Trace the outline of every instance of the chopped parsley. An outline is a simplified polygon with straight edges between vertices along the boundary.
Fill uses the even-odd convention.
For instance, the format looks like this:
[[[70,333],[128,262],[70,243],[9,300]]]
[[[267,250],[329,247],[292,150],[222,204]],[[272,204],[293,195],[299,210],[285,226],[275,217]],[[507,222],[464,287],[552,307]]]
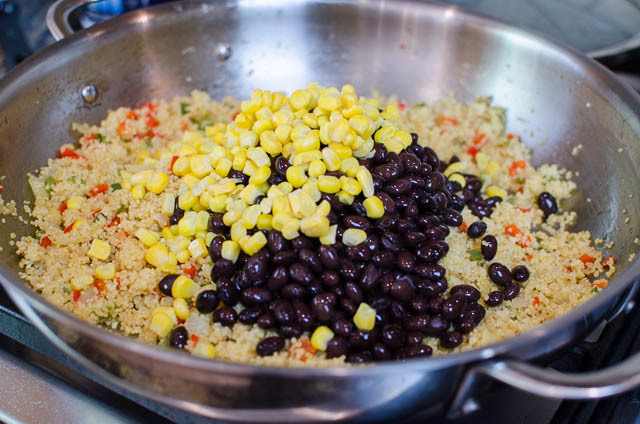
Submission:
[[[115,184],[111,184],[112,191],[116,191],[117,190],[122,189],[122,187],[120,183],[113,183]]]
[[[76,176],[72,176],[67,179],[67,180],[72,183],[75,184],[77,183]]]
[[[150,148],[154,147],[153,146],[151,138],[147,137],[146,140],[146,145]]]
[[[524,182],[524,179],[522,177],[518,177],[515,179],[516,183],[521,184],[525,183]]]
[[[184,115],[189,112],[189,107],[191,106],[187,103],[180,103],[180,110],[182,115]]]
[[[473,249],[469,251],[470,260],[473,261],[479,261],[483,259],[483,257],[482,253],[478,250],[477,249]]]
[[[96,136],[99,142],[102,143],[106,143],[106,139],[106,138],[103,134],[99,133],[96,133]],[[109,143],[107,143],[107,144],[111,144]]]
[[[516,200],[515,199],[510,197],[511,198],[507,198],[506,201],[511,204],[514,205],[516,204]]]
[[[592,291],[593,293],[597,293],[599,292],[599,288],[597,286],[593,288]]]
[[[426,103],[424,102],[418,102],[420,103],[416,103],[411,106],[414,108],[421,107],[425,107],[426,105]]]
[[[117,215],[123,212],[126,208],[125,206],[121,204],[117,210],[116,210],[115,214]]]
[[[67,293],[67,294],[71,292],[71,291],[68,287],[64,286],[62,288],[63,293]]]
[[[197,124],[199,130],[203,130],[207,127],[213,125],[213,123],[210,118],[209,115],[206,115],[201,118],[197,118],[193,117],[190,118],[191,122]]]
[[[100,217],[102,217],[106,220],[107,218],[105,214],[104,216],[104,214],[100,212],[101,213],[99,213],[93,218],[93,222],[97,222],[98,221]]]
[[[50,196],[53,189],[53,185],[57,182],[55,180],[52,176],[48,176],[44,181],[44,182],[45,189],[49,195]]]
[[[545,176],[544,179],[548,181],[556,181],[557,179],[556,177],[552,176]]]

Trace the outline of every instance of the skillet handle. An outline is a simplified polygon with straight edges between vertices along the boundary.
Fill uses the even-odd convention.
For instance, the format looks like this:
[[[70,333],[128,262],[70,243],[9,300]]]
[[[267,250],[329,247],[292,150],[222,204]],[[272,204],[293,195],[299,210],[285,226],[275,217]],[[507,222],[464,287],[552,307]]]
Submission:
[[[54,39],[58,41],[73,34],[75,32],[69,23],[68,17],[73,11],[82,6],[95,2],[100,0],[56,0],[48,9],[46,17],[46,23],[49,30]]]
[[[477,409],[477,404],[472,397],[474,390],[482,376],[487,376],[513,387],[538,396],[555,399],[580,400],[595,400],[618,395],[640,386],[640,353],[636,353],[621,363],[605,369],[581,374],[565,374],[549,369],[514,360],[496,360],[474,366],[467,372],[452,404],[449,411],[450,417],[458,417],[472,412]]]

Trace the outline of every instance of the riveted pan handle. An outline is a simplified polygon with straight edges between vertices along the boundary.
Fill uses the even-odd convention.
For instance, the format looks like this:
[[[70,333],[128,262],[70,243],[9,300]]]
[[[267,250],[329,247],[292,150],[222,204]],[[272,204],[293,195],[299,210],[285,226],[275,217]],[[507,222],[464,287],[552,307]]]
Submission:
[[[69,16],[73,11],[82,6],[95,2],[100,0],[56,0],[48,9],[46,17],[46,23],[49,30],[55,40],[58,41],[66,37],[71,35],[75,32],[69,23]]]
[[[477,405],[471,396],[481,376],[488,376],[520,390],[546,398],[576,400],[596,400],[620,394],[640,386],[640,353],[637,353],[617,365],[605,369],[592,372],[576,374],[566,374],[522,362],[509,360],[501,361],[492,361],[474,366],[467,373],[450,408],[450,416],[455,417],[469,413],[476,409]]]

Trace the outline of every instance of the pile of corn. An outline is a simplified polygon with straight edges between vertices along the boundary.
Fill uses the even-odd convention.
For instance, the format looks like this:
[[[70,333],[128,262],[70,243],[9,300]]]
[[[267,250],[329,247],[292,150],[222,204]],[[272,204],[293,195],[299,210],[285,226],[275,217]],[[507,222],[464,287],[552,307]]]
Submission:
[[[369,170],[359,164],[358,159],[372,157],[374,143],[382,143],[389,151],[399,153],[412,142],[411,134],[398,127],[399,112],[395,105],[389,105],[380,113],[378,100],[358,97],[350,84],[340,89],[311,84],[308,88],[294,91],[290,97],[267,91],[255,90],[250,99],[241,103],[241,110],[229,124],[220,123],[207,127],[204,132],[186,131],[182,140],[169,143],[167,147],[156,152],[156,157],[143,155],[140,161],[154,168],[131,174],[123,172],[122,187],[130,191],[134,199],[142,199],[147,190],[160,196],[169,183],[169,174],[155,169],[158,162],[171,160],[171,172],[180,178],[177,203],[186,212],[176,225],[164,228],[160,233],[142,227],[135,234],[147,247],[146,261],[164,272],[175,273],[179,263],[207,255],[207,247],[216,234],[207,231],[210,211],[223,213],[223,223],[230,228],[231,237],[222,244],[222,257],[235,262],[242,250],[249,255],[255,254],[268,242],[261,231],[247,234],[252,229],[280,231],[286,239],[293,239],[301,233],[319,239],[322,244],[335,244],[336,226],[330,225],[327,215],[330,211],[330,203],[321,200],[321,193],[334,193],[342,203],[351,204],[356,196],[362,193],[365,197],[364,205],[370,218],[380,218],[384,213],[382,201],[374,195],[373,181]],[[272,159],[279,156],[286,158],[291,165],[286,172],[286,181],[276,185],[269,185]],[[346,230],[342,242],[356,246],[367,238],[363,230]],[[168,216],[173,215],[175,198],[172,194],[164,193],[162,212]],[[232,169],[250,176],[247,186],[228,176]],[[325,175],[327,171],[339,171],[344,175],[340,177]]]

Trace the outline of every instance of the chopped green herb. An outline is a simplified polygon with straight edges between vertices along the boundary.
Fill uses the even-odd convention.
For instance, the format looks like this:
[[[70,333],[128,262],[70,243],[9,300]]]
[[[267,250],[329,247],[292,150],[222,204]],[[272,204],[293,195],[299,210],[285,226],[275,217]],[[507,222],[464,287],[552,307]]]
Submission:
[[[81,177],[80,182],[82,185],[86,185],[86,180],[82,178]]]
[[[472,261],[479,261],[483,259],[483,255],[482,254],[479,250],[475,249],[473,249],[469,251],[470,259]]]
[[[101,325],[112,326],[114,321],[117,322],[117,320],[115,316],[115,309],[116,309],[115,305],[107,305],[106,315],[102,316],[98,316],[97,323]]]
[[[420,103],[416,103],[411,106],[414,108],[421,107],[425,107],[426,105],[426,103],[424,102],[418,102]]]
[[[113,183],[115,184],[111,184],[112,191],[116,191],[117,190],[122,189],[122,187],[120,183]]]
[[[120,176],[121,176],[121,173],[123,169],[121,168],[117,168],[117,175]]]
[[[76,178],[76,176],[72,176],[67,179],[67,180],[72,183],[75,184],[77,183]]]
[[[189,107],[191,106],[187,103],[180,103],[180,106],[181,114],[184,115],[189,112]]]
[[[47,192],[50,196],[53,189],[53,186],[56,182],[52,176],[48,176],[44,181],[44,184],[46,192]]]
[[[593,293],[597,293],[599,292],[599,288],[597,286],[593,288],[592,291]]]
[[[106,220],[107,219],[106,215],[103,214],[103,213],[99,213],[94,217],[93,222],[97,222],[100,217],[102,217]]]
[[[151,138],[147,137],[146,140],[146,145],[150,148],[154,147],[153,146]]]
[[[511,204],[514,205],[516,204],[516,200],[513,198],[507,198],[506,201]]]
[[[516,183],[521,184],[525,183],[524,182],[524,179],[522,177],[518,177],[515,179]]]
[[[71,291],[68,287],[64,286],[63,286],[62,290],[63,292],[69,294],[67,293],[71,293]]]
[[[544,179],[548,181],[556,181],[557,179],[556,177],[552,176],[545,176]]]
[[[35,238],[38,240],[40,240],[45,233],[44,231],[38,228],[38,229],[35,230]]]
[[[197,118],[193,117],[190,118],[191,122],[197,124],[199,130],[203,130],[207,127],[213,125],[213,123],[210,118],[209,115],[206,115],[201,118]]]
[[[115,215],[117,215],[123,212],[126,208],[125,206],[121,204],[118,209],[117,209],[115,213],[117,214]]]
[[[100,143],[104,143],[106,142],[106,138],[103,134],[99,133],[97,133],[96,136],[98,140]]]

